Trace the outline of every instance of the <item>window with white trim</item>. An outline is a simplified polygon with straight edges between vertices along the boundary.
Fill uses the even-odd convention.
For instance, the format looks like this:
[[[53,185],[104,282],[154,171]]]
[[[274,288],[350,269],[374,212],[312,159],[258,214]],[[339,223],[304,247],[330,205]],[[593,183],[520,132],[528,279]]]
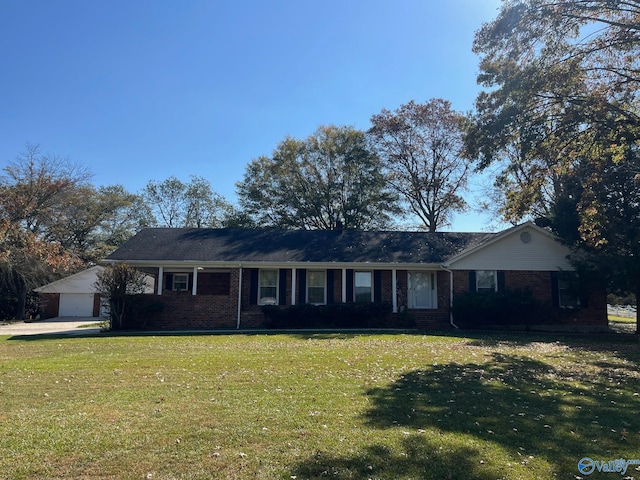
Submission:
[[[307,271],[307,303],[317,305],[326,304],[326,271]]]
[[[476,292],[493,292],[497,291],[497,272],[494,270],[476,270]]]
[[[408,307],[414,309],[433,309],[437,308],[437,296],[436,273],[427,271],[415,271],[409,272],[408,283]]]
[[[184,291],[188,290],[189,278],[189,274],[173,274],[173,283],[172,287],[173,291]]]
[[[261,305],[278,305],[278,270],[276,269],[272,270],[260,269],[259,274],[259,294],[258,303]]]
[[[356,271],[354,274],[354,302],[373,302],[373,275],[371,271]]]

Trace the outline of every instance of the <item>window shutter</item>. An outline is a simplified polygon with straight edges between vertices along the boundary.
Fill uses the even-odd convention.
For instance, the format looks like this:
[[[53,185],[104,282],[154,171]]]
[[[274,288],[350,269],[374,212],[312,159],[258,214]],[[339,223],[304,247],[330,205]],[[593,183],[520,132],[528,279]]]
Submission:
[[[373,275],[374,303],[382,303],[382,284],[381,280],[382,276],[382,270],[374,270]]]
[[[474,271],[469,271],[469,292],[475,292],[477,291],[476,278],[476,272]]]
[[[286,305],[287,283],[287,269],[279,269],[279,297],[278,301],[279,305]]]
[[[326,277],[327,293],[326,291],[327,304],[333,304],[335,300],[334,299],[334,270],[327,270],[326,273]]]
[[[552,303],[554,307],[560,307],[559,290],[559,284],[558,282],[559,276],[557,271],[550,272],[551,286]]]
[[[505,272],[503,271],[497,271],[497,291],[500,292],[504,292],[505,290]]]
[[[169,273],[167,274],[166,275],[166,279],[165,286],[166,290],[173,290],[173,274]]]
[[[353,302],[354,300],[354,270],[352,269],[347,269],[346,272],[346,290],[347,302]]]
[[[250,305],[258,305],[259,278],[259,269],[250,269]]]
[[[298,269],[298,277],[299,287],[298,294],[299,304],[303,304],[307,302],[306,293],[306,285],[307,275],[306,277],[307,269]]]
[[[588,302],[589,297],[588,296],[588,292],[584,290],[582,290],[580,296],[580,305],[578,305],[582,308],[587,308],[589,305],[589,300]]]
[[[192,292],[193,288],[193,274],[189,274],[188,277],[188,291],[191,292]]]
[[[587,308],[589,303],[589,289],[588,285],[585,285],[585,282],[581,281],[578,275],[576,275],[578,284],[579,292],[580,308]]]

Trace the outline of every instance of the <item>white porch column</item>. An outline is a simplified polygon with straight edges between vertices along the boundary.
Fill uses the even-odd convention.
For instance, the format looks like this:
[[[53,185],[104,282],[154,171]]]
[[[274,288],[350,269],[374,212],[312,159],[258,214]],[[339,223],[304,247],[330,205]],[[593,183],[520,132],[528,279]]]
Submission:
[[[198,268],[199,267],[193,267],[193,270],[192,295],[195,296],[197,292],[198,269]]]
[[[342,285],[341,283],[342,290],[342,303],[346,303],[347,301],[347,288],[346,284],[347,274],[346,268],[342,268]]]
[[[291,305],[296,305],[296,282],[297,272],[296,268],[292,268],[291,270],[292,280],[291,301]]]
[[[392,310],[393,314],[398,312],[397,291],[397,271],[396,269],[392,269]]]
[[[160,266],[159,269],[158,273],[157,290],[157,295],[162,295],[163,287],[163,281],[164,271],[163,266]]]

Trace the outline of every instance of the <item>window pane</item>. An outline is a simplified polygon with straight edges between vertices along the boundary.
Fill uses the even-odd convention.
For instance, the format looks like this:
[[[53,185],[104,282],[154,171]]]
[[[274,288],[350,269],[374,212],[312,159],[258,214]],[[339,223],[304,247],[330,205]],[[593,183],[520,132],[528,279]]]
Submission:
[[[326,303],[325,294],[325,289],[326,271],[307,271],[307,302],[313,304],[322,304]]]
[[[575,272],[559,272],[558,279],[559,306],[563,308],[576,308],[580,306],[578,282],[578,278]]]
[[[325,283],[325,271],[309,271],[307,277],[307,282],[310,287],[324,287]]]
[[[260,286],[277,286],[278,274],[278,270],[260,270]]]
[[[276,301],[277,295],[277,291],[276,287],[260,287],[260,303],[263,304],[267,303],[268,304],[275,304],[278,302]]]
[[[182,274],[174,274],[173,281],[173,289],[176,291],[184,291],[188,289],[188,275]]]
[[[495,271],[484,270],[476,271],[476,288],[478,292],[487,292],[496,290],[495,275]]]
[[[324,287],[308,287],[308,297],[307,302],[313,304],[324,304],[325,302]]]
[[[371,272],[355,272],[355,280],[354,278],[355,287],[371,287],[372,285],[372,277]]]
[[[355,272],[354,279],[354,300],[357,302],[372,302],[372,272]]]
[[[271,304],[276,305],[277,303],[278,270],[260,270],[260,281],[259,304]]]
[[[358,287],[356,288],[355,289],[355,301],[358,302],[371,302],[371,288],[369,287]]]

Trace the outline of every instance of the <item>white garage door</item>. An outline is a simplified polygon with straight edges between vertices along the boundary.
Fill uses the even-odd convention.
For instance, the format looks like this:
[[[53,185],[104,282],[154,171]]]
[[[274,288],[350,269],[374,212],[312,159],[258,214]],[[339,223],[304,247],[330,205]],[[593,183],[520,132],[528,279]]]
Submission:
[[[81,317],[91,317],[93,313],[93,302],[94,294],[79,294],[63,293],[60,295],[59,316],[64,317],[70,316]]]

